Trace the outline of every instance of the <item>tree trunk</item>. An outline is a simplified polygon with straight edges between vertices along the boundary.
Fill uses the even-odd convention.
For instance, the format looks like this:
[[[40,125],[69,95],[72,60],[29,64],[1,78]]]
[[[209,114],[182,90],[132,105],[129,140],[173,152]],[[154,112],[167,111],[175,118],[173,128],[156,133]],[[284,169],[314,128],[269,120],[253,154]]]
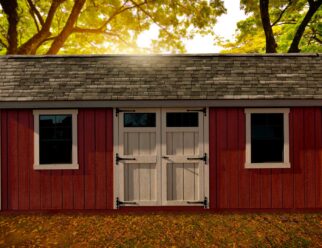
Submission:
[[[274,36],[272,28],[270,21],[269,10],[269,0],[260,0],[260,9],[261,19],[263,27],[265,33],[266,43],[266,53],[275,53],[278,51],[276,50],[277,46]]]
[[[60,49],[64,44],[67,39],[72,32],[75,24],[77,20],[82,8],[87,0],[75,0],[75,2],[73,8],[64,28],[53,42],[47,53],[48,54],[57,54]]]
[[[8,45],[7,54],[15,54],[17,50],[18,42],[18,35],[17,30],[18,18],[17,9],[18,5],[16,0],[9,0],[11,1],[5,0],[0,0],[0,3],[3,9],[7,16],[7,18],[9,25],[7,35]]]
[[[316,12],[322,4],[322,0],[319,1],[315,2],[314,1],[310,3],[310,5],[309,9],[300,25],[299,26],[294,37],[290,47],[288,51],[288,53],[300,53],[299,44],[304,33],[305,29],[312,18]]]

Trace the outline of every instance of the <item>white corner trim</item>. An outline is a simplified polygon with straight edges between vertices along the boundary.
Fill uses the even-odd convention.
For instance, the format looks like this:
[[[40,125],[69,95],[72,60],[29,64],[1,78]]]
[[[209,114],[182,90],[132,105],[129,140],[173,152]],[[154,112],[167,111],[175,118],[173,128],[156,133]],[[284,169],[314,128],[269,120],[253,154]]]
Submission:
[[[250,169],[256,169],[263,168],[261,169],[270,168],[291,168],[290,160],[289,155],[289,112],[290,112],[289,108],[248,108],[244,111],[246,115],[246,151],[245,168]],[[280,163],[269,162],[265,163],[251,163],[251,113],[283,113],[284,135],[284,161]]]
[[[34,167],[33,165],[34,170],[58,170],[79,169],[78,159],[77,136],[77,119],[78,109],[67,109],[65,110],[33,110],[34,120]],[[40,164],[39,159],[39,115],[59,115],[61,114],[72,115],[72,164]]]

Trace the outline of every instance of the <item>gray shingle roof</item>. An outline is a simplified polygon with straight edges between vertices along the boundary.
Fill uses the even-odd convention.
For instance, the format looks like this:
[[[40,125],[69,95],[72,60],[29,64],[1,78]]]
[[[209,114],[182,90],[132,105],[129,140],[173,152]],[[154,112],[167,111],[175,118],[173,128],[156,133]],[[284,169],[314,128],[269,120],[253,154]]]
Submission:
[[[141,56],[122,55],[90,56],[39,56],[35,57],[13,56],[6,56],[0,57],[0,102],[11,101],[42,101],[65,100],[155,100],[199,99],[203,100],[234,99],[322,99],[322,54],[293,55],[169,55]]]

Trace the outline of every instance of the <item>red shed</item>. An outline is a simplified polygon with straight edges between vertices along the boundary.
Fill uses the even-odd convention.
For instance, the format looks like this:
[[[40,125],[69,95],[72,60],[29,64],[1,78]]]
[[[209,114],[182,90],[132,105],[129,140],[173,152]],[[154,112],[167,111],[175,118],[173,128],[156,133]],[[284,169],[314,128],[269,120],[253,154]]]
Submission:
[[[321,54],[279,54],[275,55],[166,55],[144,56],[119,55],[89,56],[0,56],[1,192],[1,210],[79,210],[136,208],[159,209],[208,209],[322,209],[322,63]]]

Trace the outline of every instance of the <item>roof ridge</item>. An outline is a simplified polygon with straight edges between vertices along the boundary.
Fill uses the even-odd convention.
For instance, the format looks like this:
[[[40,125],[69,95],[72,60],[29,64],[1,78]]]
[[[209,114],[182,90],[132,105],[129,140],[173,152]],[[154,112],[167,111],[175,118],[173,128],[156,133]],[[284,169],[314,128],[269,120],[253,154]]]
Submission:
[[[0,59],[21,59],[52,58],[93,58],[116,57],[318,57],[322,56],[322,53],[286,53],[264,54],[255,53],[249,54],[232,54],[210,53],[195,53],[197,54],[189,53],[185,54],[83,54],[53,55],[8,55],[0,56]]]

